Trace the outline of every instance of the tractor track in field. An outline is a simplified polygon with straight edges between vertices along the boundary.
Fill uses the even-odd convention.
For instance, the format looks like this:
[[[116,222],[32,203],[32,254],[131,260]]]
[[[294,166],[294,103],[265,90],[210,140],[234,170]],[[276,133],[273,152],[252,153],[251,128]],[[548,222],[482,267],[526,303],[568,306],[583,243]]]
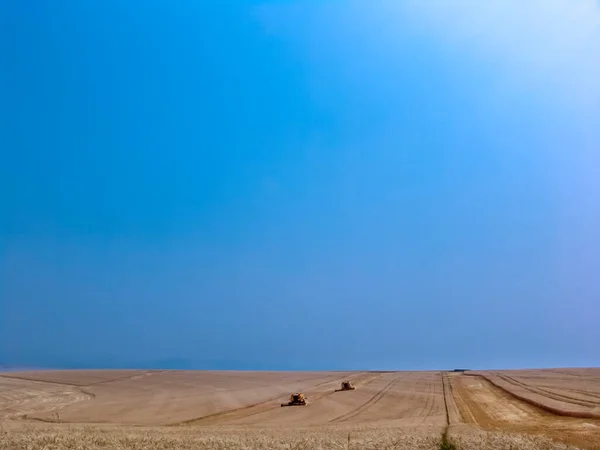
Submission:
[[[449,446],[448,434],[450,429],[451,420],[450,415],[450,411],[448,399],[448,395],[453,395],[451,389],[447,389],[446,384],[447,380],[449,382],[446,375],[442,372],[440,372],[441,381],[442,385],[442,393],[444,401],[445,415],[446,422],[444,428],[442,432],[440,444],[440,448],[448,448]]]
[[[426,398],[425,405],[422,410],[426,412],[422,417],[422,421],[424,422],[431,416],[432,416],[436,405],[435,388],[435,384],[430,384],[430,390]],[[444,402],[446,402],[445,393],[445,389],[443,385],[443,373],[442,376],[442,387],[444,395]]]
[[[514,378],[503,374],[497,374],[497,376],[512,385],[520,387],[532,393],[542,395],[555,400],[587,407],[597,407],[600,403],[599,401],[587,400],[573,397],[555,392],[546,388],[529,385]]]
[[[37,383],[44,383],[61,386],[78,388],[90,386],[88,385],[83,385],[79,384],[62,382],[52,381],[40,379],[23,377],[10,375],[0,375],[0,377],[9,379],[13,379],[23,381]]]
[[[586,449],[598,449],[597,443],[600,442],[600,421],[592,419],[571,417],[549,411],[545,408],[524,400],[506,388],[495,384],[482,375],[475,374],[456,377],[452,379],[452,390],[458,405],[463,422],[472,424],[486,430],[547,436],[556,441]]]
[[[600,393],[597,393],[580,389],[572,388],[559,388],[561,389],[577,393],[599,399],[600,400]],[[600,401],[598,402],[594,402],[600,404]]]
[[[232,409],[210,414],[204,416],[175,423],[168,425],[169,426],[181,426],[197,424],[221,418],[238,413],[269,405],[269,408],[263,410],[252,412],[249,414],[245,414],[241,417],[248,417],[265,411],[274,407],[272,403],[280,400],[285,395],[278,395],[277,397],[273,397],[267,400],[242,407]]]
[[[363,404],[347,413],[337,417],[329,421],[331,423],[337,423],[344,422],[360,414],[371,407],[379,402],[393,387],[401,378],[397,376]]]
[[[362,379],[358,379],[361,377],[366,378],[371,374],[368,372],[361,374],[354,379],[354,384],[355,388],[368,385],[380,378],[384,374],[379,374],[375,375],[372,379],[368,379],[364,382],[362,382]],[[335,390],[322,393],[318,393],[314,395],[311,395],[308,399],[310,404],[312,400],[319,400],[330,396],[335,394],[341,391]],[[333,380],[339,382],[344,381],[348,379],[348,377],[337,380]]]
[[[165,370],[150,370],[125,376],[84,384],[80,384],[63,382],[59,382],[51,380],[46,380],[38,378],[32,378],[21,376],[1,374],[0,377],[19,380],[25,381],[38,382],[72,387],[81,388],[91,387],[121,381],[138,379],[146,376],[163,373]]]
[[[172,424],[169,426],[177,426],[198,424],[206,422],[211,422],[218,419],[237,419],[251,417],[265,412],[274,409],[281,407],[279,403],[283,397],[288,397],[288,394],[281,394],[267,400],[259,402],[246,406],[219,412],[188,420]],[[341,378],[331,379],[317,384],[305,390],[308,392],[321,386],[331,383],[345,381],[348,377],[347,375]],[[332,391],[308,396],[309,406],[312,399],[318,400],[328,396],[333,395],[336,391]],[[368,375],[368,372],[364,373],[359,372],[358,377]],[[275,406],[273,402],[279,402]]]
[[[134,380],[142,378],[148,376],[160,374],[165,372],[165,370],[149,370],[139,374],[121,377],[109,380],[105,380],[97,382],[91,383],[82,387],[89,387],[107,384],[119,381]]]
[[[312,389],[316,388],[325,384],[331,383],[340,379],[331,379],[331,376],[326,377],[320,376],[321,377],[316,377],[300,380],[295,380],[292,382],[297,382],[299,381],[304,383],[309,381],[316,380],[320,380],[326,378],[328,379],[313,386]],[[241,388],[237,387],[235,388],[225,389],[221,389],[219,393],[225,393],[230,394],[238,392],[242,392],[247,391],[248,387]]]

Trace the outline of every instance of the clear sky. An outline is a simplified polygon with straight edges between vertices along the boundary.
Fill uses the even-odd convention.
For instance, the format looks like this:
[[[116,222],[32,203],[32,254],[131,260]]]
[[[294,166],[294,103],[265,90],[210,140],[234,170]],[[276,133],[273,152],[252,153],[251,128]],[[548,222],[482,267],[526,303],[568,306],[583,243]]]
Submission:
[[[156,367],[250,369],[405,369],[600,366],[600,4],[596,0],[384,1],[269,0],[173,1],[0,1],[0,364],[61,367]]]

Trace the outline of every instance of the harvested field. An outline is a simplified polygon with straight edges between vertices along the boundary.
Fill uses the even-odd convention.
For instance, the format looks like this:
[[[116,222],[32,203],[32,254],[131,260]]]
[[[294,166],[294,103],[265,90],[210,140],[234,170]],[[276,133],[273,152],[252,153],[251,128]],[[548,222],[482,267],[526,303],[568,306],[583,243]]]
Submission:
[[[0,373],[3,377],[8,378],[28,380],[77,386],[88,386],[101,383],[105,383],[134,377],[151,372],[152,371],[116,370],[94,371],[75,370],[71,371],[58,371],[31,371],[20,373]]]
[[[87,373],[75,374],[65,372],[64,386],[58,373],[35,373],[35,380],[51,380],[51,383],[29,380],[23,376],[4,378],[6,382],[26,390],[34,386],[52,386],[52,392],[85,392],[92,401],[63,403],[60,409],[60,421],[72,423],[109,423],[139,425],[218,425],[269,426],[287,425],[304,426],[351,423],[401,423],[409,425],[431,424],[441,427],[445,425],[444,401],[440,373],[372,373],[368,372],[342,373],[211,372],[164,371],[160,372],[137,372],[112,378]],[[294,391],[302,391],[308,396],[309,406],[302,408],[281,409],[280,405]],[[55,420],[55,411],[27,411],[28,418],[49,421]],[[356,391],[334,392],[344,379],[352,379],[357,387]]]
[[[569,445],[584,449],[600,449],[600,420],[559,416],[523,401],[485,379],[517,380],[506,384],[509,389],[520,389],[554,401],[557,393],[576,392],[574,405],[586,408],[585,401],[592,405],[599,378],[595,371],[579,372],[555,371],[482,372],[478,375],[434,372],[226,372],[164,371],[71,371],[8,373],[0,374],[0,449],[70,448],[91,449],[243,448],[404,449],[439,449],[443,435],[459,449],[567,449]],[[300,407],[281,407],[291,393],[298,390],[307,394],[309,405]],[[336,392],[342,380],[353,380],[355,391]]]
[[[76,387],[33,381],[25,381],[16,379],[0,377],[0,420],[29,418],[38,415],[54,416],[57,412],[70,405],[92,399],[92,395]]]
[[[132,372],[129,376],[122,375],[112,381],[95,382],[82,388],[94,398],[92,402],[74,403],[61,409],[60,421],[75,423],[113,423],[137,425],[172,425],[227,411],[236,410],[267,402],[280,402],[293,391],[311,389],[324,391],[337,385],[344,375],[337,373],[263,373],[170,371],[158,372]],[[65,387],[81,386],[93,378],[93,374],[82,373],[81,380],[66,372],[68,383]],[[51,379],[53,384],[60,383],[59,377],[52,373],[37,373],[35,379]],[[50,421],[54,420],[54,414],[42,412],[38,414],[30,414],[29,418]],[[18,380],[26,387],[32,381]]]
[[[460,426],[451,429],[451,435],[458,440],[468,440],[467,436],[474,427],[484,430],[549,438],[557,442],[590,449],[600,449],[600,422],[592,419],[583,419],[558,415],[521,400],[507,391],[496,386],[487,379],[489,375],[484,376],[474,375],[451,376],[451,380],[454,397],[461,415],[462,422],[472,426],[468,428]]]
[[[485,374],[490,380],[525,398],[537,402],[543,407],[545,406],[556,409],[558,413],[586,418],[600,418],[600,377],[594,369],[587,373],[583,371],[559,371],[542,370],[538,371],[504,371],[491,374]]]

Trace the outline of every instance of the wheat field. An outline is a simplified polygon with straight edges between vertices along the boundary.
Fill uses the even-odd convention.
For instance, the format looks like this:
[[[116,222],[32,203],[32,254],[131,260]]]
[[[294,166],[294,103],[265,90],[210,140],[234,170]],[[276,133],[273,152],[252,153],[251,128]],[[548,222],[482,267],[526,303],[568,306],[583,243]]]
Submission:
[[[600,420],[593,417],[600,389],[600,371],[593,369],[551,371],[515,371],[460,373],[436,372],[264,372],[142,371],[43,371],[0,374],[0,449],[276,449],[478,449],[600,449]],[[308,405],[300,407],[280,407],[295,390],[307,394]],[[353,391],[336,392],[343,380],[351,380],[357,388]],[[572,417],[571,411],[582,412],[590,417]],[[558,401],[563,409],[554,411]]]

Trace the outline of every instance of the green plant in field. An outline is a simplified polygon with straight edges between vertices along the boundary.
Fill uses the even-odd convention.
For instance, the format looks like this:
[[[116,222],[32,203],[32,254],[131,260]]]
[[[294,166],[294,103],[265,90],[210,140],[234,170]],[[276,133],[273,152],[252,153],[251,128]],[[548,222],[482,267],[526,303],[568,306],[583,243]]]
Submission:
[[[443,434],[442,437],[438,450],[457,450],[457,447],[452,443],[448,441],[448,430],[446,429]]]
[[[440,444],[439,446],[439,450],[457,450],[456,446],[453,443],[449,442],[444,438]]]

